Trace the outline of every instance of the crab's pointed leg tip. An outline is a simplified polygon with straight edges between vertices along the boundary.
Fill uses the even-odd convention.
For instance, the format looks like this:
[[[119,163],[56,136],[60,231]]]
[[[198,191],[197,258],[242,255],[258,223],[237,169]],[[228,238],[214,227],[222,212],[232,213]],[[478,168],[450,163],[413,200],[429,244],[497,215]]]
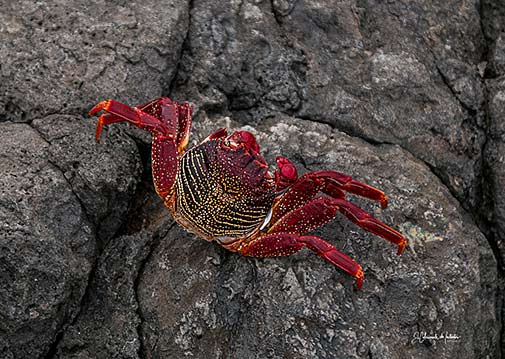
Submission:
[[[361,289],[364,279],[364,274],[361,268],[360,268],[358,272],[355,276],[356,280],[356,285],[358,290]]]
[[[89,116],[93,116],[93,115],[101,110],[106,110],[109,108],[110,104],[110,100],[106,100],[108,101],[103,101],[94,106],[88,113]]]
[[[384,196],[383,200],[382,198],[380,202],[381,203],[381,207],[382,209],[386,209],[388,205],[388,200],[389,200],[387,196]]]
[[[397,255],[403,254],[402,253],[404,250],[407,244],[407,242],[405,238],[404,238],[402,242],[398,245]]]
[[[100,137],[102,130],[104,122],[104,115],[101,115],[98,120],[97,125],[95,137],[97,143],[100,143]]]
[[[98,112],[102,109],[102,104],[103,104],[102,102],[98,104],[93,107],[88,113],[89,116],[93,116],[94,114]]]

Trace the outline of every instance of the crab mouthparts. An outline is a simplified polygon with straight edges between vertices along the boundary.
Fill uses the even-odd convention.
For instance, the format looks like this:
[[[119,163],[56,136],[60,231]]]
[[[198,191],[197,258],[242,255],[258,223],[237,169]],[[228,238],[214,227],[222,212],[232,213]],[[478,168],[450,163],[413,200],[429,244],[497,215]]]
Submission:
[[[245,147],[254,153],[259,155],[259,146],[256,141],[255,137],[250,132],[246,131],[235,131],[228,139],[230,148],[237,148],[241,146]]]

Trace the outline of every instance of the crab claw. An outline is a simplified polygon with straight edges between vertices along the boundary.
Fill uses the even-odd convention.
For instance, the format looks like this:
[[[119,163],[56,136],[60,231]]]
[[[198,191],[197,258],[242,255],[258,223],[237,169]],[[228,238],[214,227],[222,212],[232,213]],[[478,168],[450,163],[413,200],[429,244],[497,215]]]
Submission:
[[[259,154],[260,149],[258,144],[256,141],[255,137],[250,132],[246,131],[235,131],[229,138],[230,144],[235,146],[238,147],[242,145],[243,146],[244,146],[251,151],[256,154]]]
[[[277,166],[279,170],[275,172],[275,182],[277,190],[280,191],[288,187],[296,181],[298,177],[297,171],[295,166],[287,158],[281,157],[277,157],[276,160]]]

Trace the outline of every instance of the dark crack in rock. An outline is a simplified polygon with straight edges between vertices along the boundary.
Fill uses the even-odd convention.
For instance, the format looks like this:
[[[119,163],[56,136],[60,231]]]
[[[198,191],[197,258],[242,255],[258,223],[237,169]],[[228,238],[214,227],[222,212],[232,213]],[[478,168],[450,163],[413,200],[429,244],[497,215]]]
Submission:
[[[91,118],[77,118],[66,115],[54,115],[41,119],[35,120],[32,124],[51,145],[49,149],[49,160],[57,165],[71,185],[76,194],[83,205],[90,219],[97,228],[97,235],[101,242],[106,241],[113,236],[124,222],[130,200],[136,188],[140,175],[141,167],[137,147],[131,139],[118,131],[118,127],[113,127],[102,140],[101,144],[96,143],[94,135],[96,124]]]
[[[191,13],[190,30],[186,47],[182,55],[180,71],[174,85],[175,96],[184,99],[189,98],[203,108],[218,110],[230,109],[246,121],[279,111],[292,113],[302,105],[306,83],[305,75],[307,62],[305,54],[287,39],[279,29],[271,11],[271,5],[266,1],[239,1],[218,3],[210,1],[195,1]]]
[[[189,98],[208,110],[227,110],[244,123],[258,122],[278,111],[329,124],[348,133],[374,142],[399,144],[429,165],[441,178],[467,209],[475,207],[478,195],[475,190],[480,167],[481,148],[485,140],[481,107],[483,100],[482,80],[479,70],[485,45],[476,4],[472,1],[429,2],[419,1],[408,5],[401,2],[322,1],[240,1],[216,4],[212,1],[197,1],[193,7],[188,44],[183,51],[183,64],[175,82],[175,96]]]
[[[219,254],[222,250],[192,236],[176,225],[162,241],[147,263],[139,283],[138,294],[141,316],[146,319],[142,324],[142,329],[145,354],[146,358],[167,357],[183,357],[187,355],[203,358],[210,355],[215,358],[224,357],[234,357],[226,350],[228,338],[227,329],[219,324],[213,301],[217,296],[216,290],[219,270],[221,262]]]
[[[498,241],[499,247],[502,252],[502,259],[505,259],[505,193],[503,190],[505,187],[505,89],[505,72],[504,75],[494,80],[488,80],[489,96],[489,101],[490,131],[491,135],[488,141],[486,154],[486,158],[490,168],[490,174],[489,183],[492,187],[491,193],[494,193],[493,199],[494,209],[494,219],[497,225],[496,230],[496,238]]]
[[[484,148],[482,184],[482,205],[478,212],[482,228],[488,236],[490,243],[493,248],[499,264],[499,284],[501,293],[497,301],[498,307],[501,312],[501,353],[503,357],[505,345],[505,338],[503,320],[505,316],[505,298],[503,294],[505,290],[505,197],[504,193],[505,183],[505,53],[505,1],[501,0],[495,1],[484,0],[481,5],[482,26],[488,45],[486,57],[487,63],[485,70],[485,108],[487,116],[487,140]]]
[[[126,212],[137,183],[140,169],[136,147],[131,139],[116,132],[108,138],[117,147],[113,149],[94,144],[93,131],[94,125],[79,118],[55,115],[33,123],[34,128],[24,124],[5,123],[1,125],[2,173],[1,207],[2,216],[0,273],[3,279],[0,297],[1,334],[4,339],[5,354],[12,353],[14,358],[34,358],[43,356],[57,336],[80,310],[80,305],[97,252],[95,233],[96,225],[101,233],[99,238],[103,240],[115,233],[125,220]]]
[[[481,60],[483,37],[480,30],[479,14],[471,1],[458,1],[433,4],[425,1],[418,1],[408,5],[398,2],[376,4],[363,1],[355,3],[335,2],[333,7],[322,7],[320,2],[299,4],[285,21],[284,27],[309,49],[306,53],[313,53],[309,75],[308,100],[300,110],[299,115],[328,123],[351,134],[366,138],[374,142],[398,144],[429,164],[467,209],[476,205],[475,183],[479,168],[480,149],[484,141],[484,133],[479,127],[483,117],[478,113],[482,100],[482,83],[477,66]],[[325,27],[319,24],[321,18],[329,20]],[[300,27],[301,22],[311,29],[307,31]],[[441,25],[444,20],[450,22],[451,26]],[[321,45],[326,51],[315,51]]]
[[[140,324],[140,319],[137,314],[138,308],[135,291],[135,281],[145,259],[149,253],[152,236],[146,233],[139,233],[131,236],[121,236],[110,242],[104,250],[98,262],[93,281],[90,285],[90,293],[94,294],[87,300],[76,322],[67,329],[55,358],[83,359],[88,358],[139,358],[141,344],[138,334],[137,328]]]

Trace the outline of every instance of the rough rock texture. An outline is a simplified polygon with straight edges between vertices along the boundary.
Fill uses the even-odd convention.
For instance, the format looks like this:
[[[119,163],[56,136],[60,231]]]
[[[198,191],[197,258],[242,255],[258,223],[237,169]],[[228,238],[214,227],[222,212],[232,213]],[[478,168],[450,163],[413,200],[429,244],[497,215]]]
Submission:
[[[3,1],[0,5],[0,55],[2,62],[0,73],[0,117],[14,121],[27,121],[44,115],[56,113],[84,113],[90,105],[106,97],[120,98],[133,103],[156,97],[171,80],[174,74],[187,24],[187,2],[180,0],[166,1],[119,2],[113,3],[102,1],[50,1],[36,2],[28,1]]]
[[[501,358],[505,341],[503,333],[505,230],[505,36],[505,2],[493,0],[423,1],[233,0],[218,2],[207,0],[54,2],[3,1],[0,8],[0,358],[362,358]],[[194,237],[175,225],[153,190],[149,165],[149,134],[123,125],[109,126],[100,145],[94,142],[94,121],[82,117],[95,102],[110,98],[134,105],[162,95],[196,104],[192,145],[220,126],[244,128],[255,134],[269,163],[281,154],[293,160],[301,172],[326,168],[338,170],[385,190],[392,200],[384,212],[376,204],[351,196],[353,201],[405,234],[411,243],[400,258],[391,244],[361,230],[341,217],[316,232],[363,264],[366,277],[362,291],[356,291],[352,280],[307,250],[286,258],[261,260],[243,257]],[[412,341],[416,332],[457,334],[459,341],[427,340],[422,343]]]
[[[155,250],[140,279],[139,294],[143,324],[144,349],[147,357],[204,357],[209,351],[222,358],[358,358],[363,356],[397,358],[441,357],[440,358],[493,356],[498,334],[495,330],[494,295],[496,288],[496,269],[493,255],[485,239],[447,190],[427,167],[398,146],[384,145],[375,147],[318,123],[304,123],[290,117],[278,116],[253,129],[260,143],[277,143],[264,151],[271,162],[280,153],[294,159],[299,156],[305,159],[300,170],[338,169],[386,190],[393,199],[389,210],[382,213],[376,205],[355,199],[361,205],[388,223],[397,223],[411,241],[408,255],[395,257],[395,248],[389,243],[363,231],[341,218],[317,232],[365,265],[366,282],[362,291],[354,291],[352,278],[339,273],[308,251],[288,258],[257,260],[226,253],[215,245],[203,242],[175,227]],[[409,343],[416,331],[458,333],[465,341],[428,346]],[[215,120],[204,123],[205,134],[216,125],[234,128],[232,124]],[[490,272],[479,263],[491,264]],[[469,322],[477,324],[468,328],[461,324]]]
[[[130,236],[121,236],[109,242],[98,261],[94,277],[90,285],[89,295],[86,300],[79,317],[65,333],[55,358],[79,358],[86,357],[109,358],[138,358],[137,354],[140,348],[140,343],[137,328],[140,324],[140,319],[137,313],[138,306],[135,291],[135,281],[142,262],[148,254],[148,245],[153,237],[141,234]]]
[[[502,76],[487,81],[489,94],[489,107],[490,125],[492,136],[489,137],[489,141],[486,147],[486,159],[489,166],[489,183],[493,190],[490,191],[494,205],[494,211],[492,214],[497,225],[495,234],[498,241],[501,254],[503,259],[505,259],[505,193],[503,190],[505,187],[505,94],[505,72]]]
[[[34,120],[31,125],[51,144],[49,148],[49,161],[56,165],[65,176],[85,210],[89,220],[95,225],[97,238],[105,242],[114,235],[124,221],[128,206],[140,174],[140,162],[137,155],[137,148],[132,140],[120,134],[117,128],[108,132],[107,143],[111,145],[106,147],[98,145],[92,136],[95,126],[91,123],[80,118],[64,115],[54,115],[41,119]],[[66,122],[72,122],[71,126]],[[68,150],[73,147],[73,151]]]
[[[186,49],[176,83],[176,96],[190,98],[201,106],[231,110],[236,117],[246,122],[258,122],[266,116],[280,111],[310,120],[328,123],[346,132],[375,142],[399,144],[432,167],[467,208],[476,203],[475,190],[484,138],[480,109],[483,98],[482,82],[478,68],[485,45],[476,4],[472,1],[457,1],[438,3],[421,1],[408,5],[401,2],[321,1],[234,1],[230,2],[198,1],[194,4]]]
[[[93,131],[93,124],[84,123],[81,118],[55,115],[33,123],[31,128],[28,124],[18,124],[6,122],[0,124],[2,151],[0,166],[2,170],[0,200],[1,231],[0,236],[0,272],[2,277],[0,295],[0,326],[2,358],[30,358],[43,357],[49,350],[56,337],[75,317],[81,310],[81,303],[96,256],[97,238],[109,239],[122,223],[117,217],[125,214],[131,196],[135,190],[136,180],[131,175],[139,172],[139,163],[135,156],[136,149],[131,140],[113,136],[109,140],[116,145],[117,149],[98,147],[86,132]],[[102,235],[96,235],[95,224],[99,221],[109,224],[109,229]],[[97,214],[96,202],[102,205]],[[118,203],[107,201],[112,196]]]
[[[87,277],[93,264],[95,243],[92,233],[92,227],[66,179],[56,167],[47,161],[49,145],[28,125],[7,123],[2,125],[1,137],[2,149],[1,165],[2,170],[1,185],[1,244],[0,257],[1,278],[0,303],[2,343],[2,358],[25,358],[42,356],[63,326],[79,311],[79,303],[87,283]]]
[[[486,1],[482,9],[483,20],[483,29],[488,41],[486,79],[485,84],[486,88],[487,140],[484,151],[483,192],[483,210],[480,211],[481,219],[487,229],[487,235],[494,250],[498,261],[501,278],[499,283],[501,293],[505,290],[505,283],[503,273],[505,269],[505,143],[505,1],[501,0],[497,2]],[[505,348],[505,338],[502,325],[501,346]],[[502,298],[501,311],[503,319],[505,307],[505,298]]]

